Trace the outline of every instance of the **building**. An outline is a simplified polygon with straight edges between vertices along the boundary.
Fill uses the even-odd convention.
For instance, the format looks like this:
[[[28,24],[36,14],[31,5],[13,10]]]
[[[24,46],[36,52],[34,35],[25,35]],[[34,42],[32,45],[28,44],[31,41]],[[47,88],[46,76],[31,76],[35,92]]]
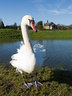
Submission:
[[[47,19],[47,23],[44,24],[44,29],[48,29],[51,30],[56,29],[56,25],[52,22],[49,23]]]
[[[19,26],[18,25],[17,30],[21,30],[21,26]]]

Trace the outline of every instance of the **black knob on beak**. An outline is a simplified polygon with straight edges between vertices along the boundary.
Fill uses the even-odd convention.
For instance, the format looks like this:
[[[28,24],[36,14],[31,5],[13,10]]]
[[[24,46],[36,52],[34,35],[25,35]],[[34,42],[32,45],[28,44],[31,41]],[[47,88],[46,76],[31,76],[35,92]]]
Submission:
[[[37,33],[37,28],[36,31]]]

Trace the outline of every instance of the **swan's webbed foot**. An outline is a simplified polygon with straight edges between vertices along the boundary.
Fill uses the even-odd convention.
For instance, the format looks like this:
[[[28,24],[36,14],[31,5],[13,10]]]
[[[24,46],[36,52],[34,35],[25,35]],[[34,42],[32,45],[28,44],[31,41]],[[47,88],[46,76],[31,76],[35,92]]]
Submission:
[[[33,86],[39,87],[37,86],[43,86],[43,84],[37,81],[35,81],[34,83],[33,81]]]
[[[32,83],[28,83],[24,81],[23,86],[22,84],[22,88],[26,88],[30,89],[30,88],[33,84]]]

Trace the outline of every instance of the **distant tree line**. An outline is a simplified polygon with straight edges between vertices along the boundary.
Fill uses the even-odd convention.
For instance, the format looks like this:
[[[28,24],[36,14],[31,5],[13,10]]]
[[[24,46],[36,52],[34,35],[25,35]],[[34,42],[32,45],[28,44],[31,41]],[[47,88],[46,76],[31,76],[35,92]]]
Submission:
[[[14,25],[8,25],[4,28],[11,29],[17,29],[17,23],[12,24]]]
[[[17,23],[15,23],[12,25],[8,25],[4,26],[4,22],[0,19],[0,29],[6,28],[11,29],[17,29],[18,25],[17,27]]]
[[[16,22],[12,25],[8,25],[4,26],[4,22],[0,19],[0,29],[6,28],[9,29],[16,29],[20,30],[22,28],[20,27],[19,25],[18,27]],[[67,26],[62,25],[58,24],[56,26],[57,31],[58,30],[72,30],[72,24]],[[40,21],[36,23],[36,28],[40,30],[43,30],[43,21]],[[30,29],[31,29],[31,28],[30,27]]]
[[[60,30],[72,30],[72,24],[67,26],[62,25],[58,24],[57,25],[57,29]]]

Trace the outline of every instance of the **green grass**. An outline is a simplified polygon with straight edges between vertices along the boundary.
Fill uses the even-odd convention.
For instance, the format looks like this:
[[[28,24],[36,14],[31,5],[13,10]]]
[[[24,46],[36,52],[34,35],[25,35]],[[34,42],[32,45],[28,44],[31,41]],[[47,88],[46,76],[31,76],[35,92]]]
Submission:
[[[68,71],[64,70],[59,70],[57,71],[53,69],[45,68],[41,68],[37,73],[37,78],[42,84],[43,82],[43,86],[39,87],[34,87],[34,86],[29,89],[25,88],[24,90],[22,87],[23,80],[20,73],[16,73],[15,69],[12,67],[11,67],[8,69],[4,68],[6,67],[0,66],[0,96],[72,96],[72,74],[69,74]],[[30,74],[24,73],[24,77],[28,82],[32,82],[34,79],[34,73]]]
[[[34,40],[72,40],[72,30],[53,30],[49,31],[51,30],[46,30],[38,31],[37,33],[32,30],[30,30],[30,33],[29,31],[31,39]],[[8,29],[0,29],[0,42],[5,41],[9,41],[10,42],[11,41],[22,40],[22,35],[20,30]]]
[[[20,30],[8,29],[0,29],[0,43],[5,42],[10,42],[20,40],[22,39],[21,31]]]
[[[43,31],[39,31],[38,33],[31,32],[30,37],[31,35],[31,38],[35,40],[35,39],[40,40],[71,40],[72,38],[72,30],[41,30]]]

